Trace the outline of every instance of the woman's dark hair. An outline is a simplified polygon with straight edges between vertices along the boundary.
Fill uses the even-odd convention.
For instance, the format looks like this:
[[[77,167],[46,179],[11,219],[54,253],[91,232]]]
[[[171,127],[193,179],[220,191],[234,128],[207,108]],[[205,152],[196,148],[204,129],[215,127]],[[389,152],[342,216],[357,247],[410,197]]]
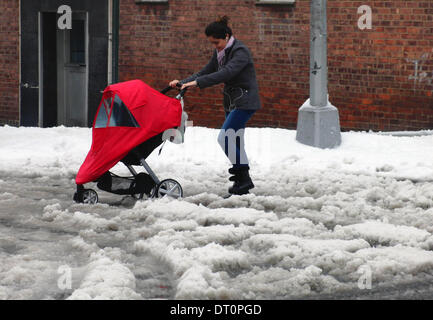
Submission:
[[[228,27],[228,23],[229,19],[227,16],[222,16],[224,17],[220,17],[215,21],[211,23],[206,27],[205,32],[205,33],[207,37],[212,36],[213,38],[220,39],[225,39],[228,33],[229,37],[233,36],[232,35],[232,30]]]

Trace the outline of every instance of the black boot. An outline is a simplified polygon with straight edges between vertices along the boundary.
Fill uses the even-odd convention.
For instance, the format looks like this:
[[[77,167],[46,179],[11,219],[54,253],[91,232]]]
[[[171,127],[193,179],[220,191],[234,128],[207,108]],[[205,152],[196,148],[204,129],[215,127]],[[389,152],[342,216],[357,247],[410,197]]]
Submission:
[[[229,188],[229,195],[233,194],[234,193],[233,190],[237,190],[239,188],[240,178],[240,171],[235,171],[233,168],[229,169],[229,173],[230,173],[233,175],[229,177],[229,180],[234,182],[232,186],[230,187]]]
[[[234,181],[234,182],[233,186],[228,189],[229,193],[239,195],[248,194],[250,189],[254,188],[254,185],[249,175],[249,166],[244,166],[246,167],[233,168],[229,169],[229,173],[233,174],[233,176],[229,178],[230,181]]]
[[[229,168],[228,172],[233,176],[230,176],[229,180],[234,182],[233,187],[238,187],[241,173],[245,169],[238,167],[231,167],[233,168]],[[247,166],[246,167],[249,171],[249,166]]]
[[[242,170],[242,168],[231,167],[233,168],[229,168],[228,172],[232,175],[229,179],[230,181],[234,181],[236,183],[239,179],[240,174]],[[247,166],[248,170],[249,170],[249,165],[248,168]]]

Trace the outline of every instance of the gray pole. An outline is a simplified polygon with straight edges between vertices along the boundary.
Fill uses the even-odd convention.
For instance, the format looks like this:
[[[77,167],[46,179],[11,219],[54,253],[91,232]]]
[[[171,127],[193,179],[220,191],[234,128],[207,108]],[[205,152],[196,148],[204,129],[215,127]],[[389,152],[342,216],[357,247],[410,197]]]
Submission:
[[[312,106],[316,106],[323,107],[327,105],[327,93],[328,95],[327,86],[328,73],[327,66],[327,16],[326,12],[327,6],[327,0],[318,0],[314,1],[311,1],[311,6],[310,39],[311,39],[310,48],[310,102]]]
[[[298,118],[297,134],[296,139],[300,142],[311,146],[323,148],[332,148],[340,145],[341,139],[338,110],[329,103],[327,85],[328,79],[327,56],[327,0],[311,0],[310,7],[311,12],[310,39],[310,99],[299,109]]]

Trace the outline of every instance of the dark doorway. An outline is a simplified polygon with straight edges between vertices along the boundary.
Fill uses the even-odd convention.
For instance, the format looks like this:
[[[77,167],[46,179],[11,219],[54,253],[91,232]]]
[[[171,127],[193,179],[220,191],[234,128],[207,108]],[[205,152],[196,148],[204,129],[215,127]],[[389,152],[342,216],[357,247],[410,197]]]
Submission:
[[[21,73],[20,126],[39,126],[48,127],[62,124],[68,126],[91,126],[97,108],[101,97],[101,91],[108,85],[108,54],[109,40],[108,12],[110,0],[21,0],[20,10],[21,20]],[[72,13],[72,30],[59,30],[58,19],[63,15],[56,12],[63,5],[70,6]],[[63,56],[61,63],[59,67],[59,56]],[[63,74],[58,72],[63,69]]]

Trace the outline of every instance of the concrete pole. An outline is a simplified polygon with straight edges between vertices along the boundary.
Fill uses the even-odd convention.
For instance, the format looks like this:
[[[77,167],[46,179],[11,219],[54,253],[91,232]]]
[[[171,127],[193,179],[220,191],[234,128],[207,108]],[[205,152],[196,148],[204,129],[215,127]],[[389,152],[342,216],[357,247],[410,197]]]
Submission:
[[[310,34],[311,43],[310,44],[310,102],[312,106],[323,107],[327,105],[327,97],[328,93],[327,84],[328,77],[327,60],[327,0],[318,0],[314,1],[311,1],[311,11]]]
[[[311,12],[310,39],[310,97],[299,110],[298,117],[297,135],[296,138],[301,143],[320,148],[332,148],[341,144],[341,137],[338,110],[329,103],[327,86],[328,80],[327,55],[327,0],[311,0],[310,8]]]

